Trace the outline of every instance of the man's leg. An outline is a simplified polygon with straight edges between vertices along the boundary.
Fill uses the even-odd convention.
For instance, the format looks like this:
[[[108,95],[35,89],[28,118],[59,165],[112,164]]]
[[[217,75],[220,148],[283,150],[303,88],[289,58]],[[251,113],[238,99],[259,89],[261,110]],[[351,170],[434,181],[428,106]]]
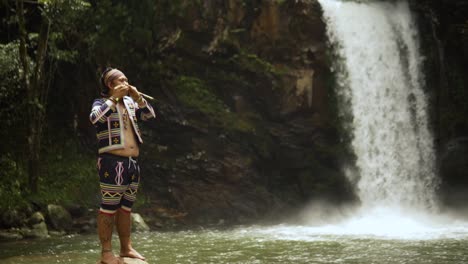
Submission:
[[[101,263],[112,264],[117,263],[121,263],[117,257],[115,257],[112,251],[112,244],[111,242],[114,223],[114,215],[105,214],[100,212],[97,219],[98,231],[99,238],[101,243]]]
[[[134,249],[131,244],[131,212],[123,209],[118,209],[116,216],[116,222],[117,230],[119,235],[120,243],[120,256],[125,257],[136,258],[144,260],[145,258]]]
[[[135,161],[129,167],[128,175],[129,176],[129,184],[123,195],[120,205],[120,207],[117,211],[116,217],[117,229],[118,230],[121,247],[120,256],[125,257],[137,258],[144,260],[145,258],[134,249],[131,244],[131,208],[133,204],[136,199],[136,195],[138,188],[140,178],[139,173],[139,168]]]
[[[116,183],[116,177],[119,176],[116,169],[119,164],[118,160],[103,155],[99,160],[98,165],[101,195],[101,205],[97,219],[98,233],[102,248],[101,257],[101,263],[106,264],[119,264],[124,262],[118,258],[113,254],[111,241],[112,239],[112,234],[115,222],[116,212],[123,194],[127,187],[126,186],[122,186]]]

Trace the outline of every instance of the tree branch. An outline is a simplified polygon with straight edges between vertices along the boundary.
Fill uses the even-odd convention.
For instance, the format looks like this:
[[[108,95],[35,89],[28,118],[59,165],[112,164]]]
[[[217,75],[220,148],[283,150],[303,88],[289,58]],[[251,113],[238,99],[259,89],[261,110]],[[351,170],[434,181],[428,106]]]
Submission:
[[[50,21],[47,17],[43,15],[42,17],[43,21],[42,21],[40,30],[39,35],[36,59],[36,63],[35,68],[32,88],[37,92],[36,94],[41,103],[43,103],[44,95],[43,97],[44,89],[40,89],[43,84],[44,76],[44,66],[46,58],[48,44],[50,28]]]
[[[20,44],[19,49],[19,55],[22,67],[23,73],[22,71],[21,77],[25,86],[25,90],[26,88],[28,95],[30,91],[30,86],[28,77],[29,73],[29,68],[27,56],[26,39],[27,35],[24,16],[24,10],[23,1],[21,0],[17,0],[16,3],[16,13],[18,21],[19,31]]]

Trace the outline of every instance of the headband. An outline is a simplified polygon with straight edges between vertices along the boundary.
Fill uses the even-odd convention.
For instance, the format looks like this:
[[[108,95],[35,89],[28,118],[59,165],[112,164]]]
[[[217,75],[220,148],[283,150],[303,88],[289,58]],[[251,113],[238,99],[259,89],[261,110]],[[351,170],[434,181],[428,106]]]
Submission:
[[[106,73],[106,74],[104,78],[104,83],[107,87],[108,85],[108,83],[113,81],[115,79],[121,76],[121,75],[125,75],[119,70],[117,69],[113,69]]]

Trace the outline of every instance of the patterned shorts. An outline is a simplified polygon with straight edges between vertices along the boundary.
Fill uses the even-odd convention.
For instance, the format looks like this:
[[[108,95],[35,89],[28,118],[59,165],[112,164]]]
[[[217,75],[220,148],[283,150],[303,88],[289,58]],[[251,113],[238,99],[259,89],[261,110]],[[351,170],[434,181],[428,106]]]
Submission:
[[[120,208],[130,213],[134,201],[135,201],[140,179],[140,168],[136,159],[129,157],[123,157],[105,153],[98,156],[97,168],[99,172],[101,195],[101,200],[100,213],[113,214]]]

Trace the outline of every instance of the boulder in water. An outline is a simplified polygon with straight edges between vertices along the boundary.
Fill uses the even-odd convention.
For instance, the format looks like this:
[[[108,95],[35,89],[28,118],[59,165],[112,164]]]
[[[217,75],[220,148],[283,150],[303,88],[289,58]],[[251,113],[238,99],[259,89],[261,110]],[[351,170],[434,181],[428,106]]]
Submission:
[[[124,263],[129,264],[148,264],[148,262],[138,259],[132,258],[123,258],[124,262]]]
[[[125,258],[120,258],[123,260],[125,264],[148,264],[148,262],[138,259],[132,258],[123,257]],[[95,264],[101,264],[101,261],[99,261]]]
[[[32,225],[31,229],[26,228],[22,228],[21,231],[22,235],[26,238],[45,238],[49,237],[48,230],[47,226],[45,222],[42,222]]]
[[[24,213],[18,210],[12,209],[14,210],[6,210],[6,211],[2,213],[1,217],[1,221],[0,221],[3,226],[8,228],[11,227],[19,227],[23,225],[25,217]]]
[[[13,230],[3,231],[5,230],[0,230],[0,240],[14,240],[21,239],[24,237],[18,232],[20,231]]]
[[[51,230],[48,232],[51,237],[61,237],[67,234],[66,233],[65,231],[57,231]]]
[[[50,226],[52,228],[56,230],[64,230],[66,231],[71,229],[72,227],[72,219],[70,213],[64,208],[61,206],[51,204],[47,206],[47,219]]]
[[[31,215],[31,217],[27,220],[27,224],[30,226],[34,226],[32,225],[38,224],[42,222],[45,222],[45,219],[42,213],[40,212],[36,212]]]
[[[132,231],[137,232],[146,232],[150,230],[150,229],[140,214],[136,213],[132,213],[131,215],[132,219]]]

